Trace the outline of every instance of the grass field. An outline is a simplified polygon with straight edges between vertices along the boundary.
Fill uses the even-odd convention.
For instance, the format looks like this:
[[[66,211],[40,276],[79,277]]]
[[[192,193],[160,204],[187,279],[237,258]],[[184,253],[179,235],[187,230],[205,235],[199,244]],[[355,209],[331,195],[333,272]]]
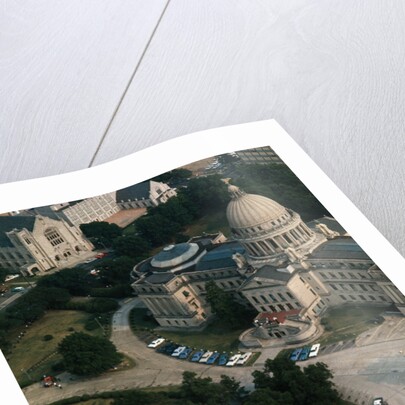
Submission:
[[[375,326],[379,315],[390,307],[372,306],[360,306],[352,305],[350,306],[345,306],[328,310],[326,314],[322,318],[322,323],[326,329],[320,340],[320,344],[329,344],[353,339],[363,332]]]
[[[159,332],[162,336],[179,344],[185,345],[197,349],[203,349],[221,352],[236,352],[238,349],[239,342],[238,338],[244,329],[232,330],[222,326],[220,322],[214,322],[206,327],[203,331],[197,332],[180,332],[165,331]]]
[[[9,358],[9,363],[18,381],[22,385],[26,385],[31,381],[38,381],[45,374],[49,373],[53,364],[57,363],[62,359],[59,355],[55,354],[59,342],[66,336],[73,331],[68,329],[73,327],[75,331],[83,331],[90,334],[101,336],[102,332],[100,328],[90,332],[84,329],[84,325],[90,314],[78,311],[48,311],[41,319],[33,323],[26,331],[20,342],[16,344]],[[52,335],[54,339],[47,341],[43,340],[44,335]]]

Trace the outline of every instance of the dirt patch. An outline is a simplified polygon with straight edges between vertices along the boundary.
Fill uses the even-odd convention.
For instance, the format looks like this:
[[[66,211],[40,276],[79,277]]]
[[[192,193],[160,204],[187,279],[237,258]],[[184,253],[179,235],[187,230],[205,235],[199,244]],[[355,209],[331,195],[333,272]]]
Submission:
[[[117,225],[122,228],[126,227],[137,219],[142,216],[147,212],[146,208],[134,208],[136,209],[132,209],[122,210],[116,213],[107,219],[105,221],[109,223],[113,223]]]

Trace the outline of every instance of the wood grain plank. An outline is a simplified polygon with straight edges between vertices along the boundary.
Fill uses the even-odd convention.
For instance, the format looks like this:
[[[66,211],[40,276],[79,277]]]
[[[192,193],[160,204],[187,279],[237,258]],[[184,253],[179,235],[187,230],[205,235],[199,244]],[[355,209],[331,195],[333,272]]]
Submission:
[[[101,163],[133,152],[166,139],[199,130],[274,117],[295,139],[401,252],[405,254],[405,217],[403,213],[405,198],[404,154],[405,148],[405,113],[405,76],[403,72],[405,49],[404,3],[398,0],[360,0],[348,3],[336,0],[302,1],[253,1],[177,0],[171,4],[94,163]]]
[[[60,1],[47,0],[43,1],[3,1],[0,18],[0,183],[55,174],[87,167],[98,146],[103,133],[166,4],[166,0],[122,0],[118,1],[98,0],[82,1],[78,0]]]

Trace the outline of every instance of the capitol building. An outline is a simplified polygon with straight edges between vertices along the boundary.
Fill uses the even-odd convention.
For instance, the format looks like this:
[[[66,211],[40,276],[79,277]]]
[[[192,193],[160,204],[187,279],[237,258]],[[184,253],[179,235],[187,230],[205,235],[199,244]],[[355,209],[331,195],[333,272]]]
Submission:
[[[405,298],[359,246],[333,218],[325,217],[305,223],[297,213],[264,196],[246,193],[234,185],[229,185],[230,200],[226,213],[232,236],[228,240],[222,233],[206,235],[192,238],[186,243],[166,246],[162,251],[135,266],[131,274],[133,289],[151,312],[161,327],[169,329],[189,328],[201,328],[213,316],[205,297],[205,283],[212,280],[221,288],[232,293],[240,303],[253,307],[259,313],[254,321],[260,339],[295,339],[299,334],[308,336],[314,332],[320,317],[327,308],[348,303],[386,306],[392,304],[405,315]]]

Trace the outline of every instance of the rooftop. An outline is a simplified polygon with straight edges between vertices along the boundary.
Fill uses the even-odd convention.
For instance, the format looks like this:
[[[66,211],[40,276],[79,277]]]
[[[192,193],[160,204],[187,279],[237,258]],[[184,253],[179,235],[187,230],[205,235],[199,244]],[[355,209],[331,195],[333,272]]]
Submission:
[[[33,230],[36,218],[35,216],[0,216],[0,247],[11,247],[13,246],[6,234],[6,232],[10,232],[14,229],[22,230],[24,227],[29,231]]]
[[[149,199],[150,195],[150,179],[141,183],[136,184],[132,186],[116,191],[116,201],[119,202],[133,201],[136,200]]]
[[[274,280],[283,281],[287,281],[291,278],[293,274],[289,272],[284,272],[270,265],[266,265],[262,267],[251,276],[254,278],[264,278]]]
[[[330,230],[337,232],[341,235],[343,235],[347,233],[347,231],[341,226],[339,222],[337,222],[334,218],[324,216],[326,217],[319,218],[308,223],[306,225],[312,229],[316,229],[316,225],[321,223],[326,225]]]
[[[245,250],[242,245],[235,241],[215,245],[215,247],[203,256],[201,260],[197,263],[196,268],[197,271],[216,269],[232,267],[236,267],[236,264],[232,257],[235,253],[239,253],[243,254]]]
[[[370,258],[351,237],[339,237],[334,239],[333,239],[326,242],[313,251],[309,258],[310,259],[345,259],[366,260],[370,260]]]

